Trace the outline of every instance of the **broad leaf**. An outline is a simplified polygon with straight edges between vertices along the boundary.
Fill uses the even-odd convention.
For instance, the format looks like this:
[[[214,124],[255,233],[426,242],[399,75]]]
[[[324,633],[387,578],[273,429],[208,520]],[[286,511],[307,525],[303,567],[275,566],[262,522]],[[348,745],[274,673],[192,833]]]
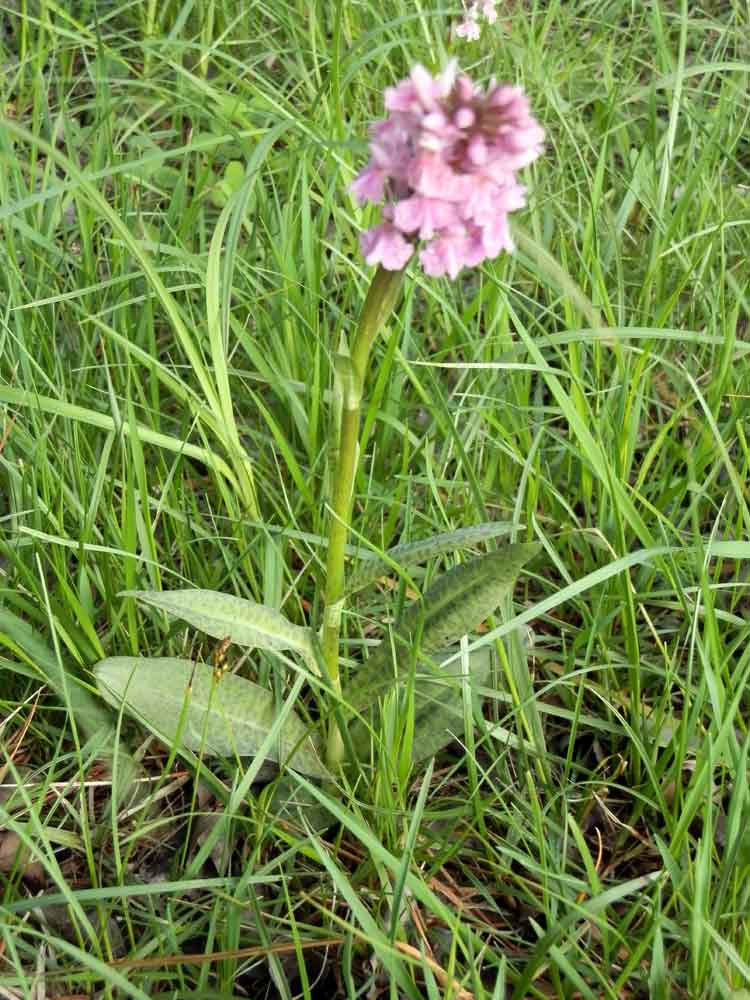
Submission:
[[[317,672],[312,644],[313,634],[311,629],[293,624],[277,610],[236,596],[203,589],[186,589],[170,591],[123,591],[120,596],[134,597],[147,604],[160,609],[217,639],[228,638],[237,645],[273,651],[293,650],[303,656],[311,667]]]
[[[423,652],[429,653],[445,647],[472,631],[488,618],[511,592],[522,567],[540,551],[539,543],[521,543],[507,546],[455,567],[443,575],[428,590],[421,601],[411,604],[404,615],[404,632],[413,635],[424,615],[421,645]]]
[[[422,563],[432,558],[507,534],[513,527],[511,523],[495,522],[486,522],[481,524],[431,536],[426,539],[399,545],[387,550],[383,558],[376,556],[363,559],[347,583],[346,591],[350,594],[362,589],[394,569]]]
[[[458,650],[450,650],[434,656],[434,669],[420,664],[414,679],[415,716],[412,744],[412,761],[417,762],[434,755],[454,738],[464,733],[464,715],[462,689],[463,660],[459,657],[454,659]],[[476,689],[485,685],[490,675],[494,654],[490,647],[481,647],[468,655],[469,684],[472,690],[472,700],[475,713],[481,710],[482,699]],[[372,728],[359,719],[350,724],[350,735],[358,758],[363,759],[368,756]],[[446,660],[453,661],[444,666]]]
[[[260,686],[233,674],[216,679],[209,664],[174,658],[112,657],[99,662],[93,670],[103,697],[116,708],[123,707],[169,744],[179,737],[182,746],[194,752],[215,756],[255,755],[276,723],[278,711],[272,694]],[[328,773],[319,758],[306,726],[293,710],[279,728],[278,739],[269,758],[316,777],[326,777]]]
[[[442,677],[419,677],[415,693],[416,711],[411,759],[416,762],[433,756],[454,738],[464,736],[464,711],[462,691],[462,677],[464,666],[460,658],[441,670]],[[485,685],[489,679],[495,653],[488,645],[468,654],[468,669],[474,715],[480,712],[483,700],[477,689]]]
[[[281,820],[298,828],[300,833],[304,832],[305,823],[316,833],[323,833],[336,823],[336,819],[299,781],[294,774],[285,774],[280,777],[272,787],[267,803],[268,815],[276,820]]]
[[[522,567],[540,551],[538,543],[520,543],[507,546],[456,567],[446,573],[417,601],[410,605],[395,628],[396,640],[408,645],[415,641],[422,624],[420,651],[426,655],[444,649],[475,629],[492,614],[511,592]],[[395,677],[391,643],[384,642],[356,674],[344,692],[344,698],[353,708],[360,710],[383,693],[388,687],[405,675],[409,656],[397,656]]]

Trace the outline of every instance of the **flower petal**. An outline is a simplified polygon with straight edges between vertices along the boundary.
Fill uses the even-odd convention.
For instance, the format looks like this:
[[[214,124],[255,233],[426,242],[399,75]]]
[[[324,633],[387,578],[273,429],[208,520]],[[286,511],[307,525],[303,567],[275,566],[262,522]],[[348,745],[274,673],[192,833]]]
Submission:
[[[363,232],[360,236],[360,246],[364,257],[368,264],[381,264],[387,270],[397,271],[402,270],[413,253],[413,245],[405,240],[401,232],[389,223],[384,223]]]

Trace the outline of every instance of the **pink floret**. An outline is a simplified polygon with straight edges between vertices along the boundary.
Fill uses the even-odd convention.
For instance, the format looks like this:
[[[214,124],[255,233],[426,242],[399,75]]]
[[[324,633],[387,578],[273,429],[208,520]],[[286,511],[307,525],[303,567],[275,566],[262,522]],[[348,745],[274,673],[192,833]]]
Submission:
[[[384,196],[384,189],[388,174],[371,164],[362,171],[352,183],[349,189],[357,203],[361,205],[368,201],[376,203],[382,200]]]
[[[458,209],[455,203],[416,195],[396,203],[394,211],[394,225],[404,233],[418,232],[420,237],[424,239],[429,239],[438,231],[459,221]]]
[[[434,239],[423,248],[420,253],[420,261],[426,274],[437,277],[446,275],[452,279],[456,278],[462,267],[466,264],[469,247],[467,236],[461,232],[453,235],[447,234]]]
[[[387,270],[402,270],[412,255],[415,247],[405,239],[400,231],[389,223],[383,223],[361,233],[360,238],[360,247],[366,262],[371,265],[380,264]]]

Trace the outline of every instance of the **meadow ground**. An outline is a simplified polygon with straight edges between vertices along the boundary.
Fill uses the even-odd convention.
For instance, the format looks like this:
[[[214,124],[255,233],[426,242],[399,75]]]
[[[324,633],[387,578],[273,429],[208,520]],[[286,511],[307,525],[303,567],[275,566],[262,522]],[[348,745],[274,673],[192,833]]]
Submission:
[[[199,0],[129,3],[101,0],[8,0],[0,6],[0,476],[0,994],[4,997],[543,997],[747,997],[750,984],[749,598],[750,10],[744,0],[653,3],[507,1],[476,43],[451,38],[460,10],[419,0]],[[320,624],[333,354],[355,320],[369,281],[356,238],[372,215],[355,207],[346,189],[366,158],[367,123],[382,113],[382,92],[418,62],[436,70],[453,54],[477,78],[521,82],[548,136],[544,155],[524,174],[530,190],[517,251],[449,282],[411,271],[401,305],[379,341],[366,396],[354,503],[356,536],[375,550],[489,520],[508,522],[517,541],[540,540],[543,551],[523,570],[510,605],[483,632],[509,622],[480,718],[464,690],[465,725],[433,761],[408,766],[399,739],[409,728],[408,699],[384,712],[357,784],[330,794],[325,834],[277,820],[251,762],[191,759],[105,708],[96,695],[92,666],[112,654],[211,658],[214,641],[118,593],[196,585],[272,604],[297,623]],[[351,601],[344,619],[346,669],[351,675],[413,588],[393,570]],[[295,676],[278,657],[228,650],[229,664],[284,698]],[[411,573],[414,586],[462,557],[455,551]],[[118,739],[124,751],[112,773],[105,760]],[[117,794],[135,773],[136,799]]]

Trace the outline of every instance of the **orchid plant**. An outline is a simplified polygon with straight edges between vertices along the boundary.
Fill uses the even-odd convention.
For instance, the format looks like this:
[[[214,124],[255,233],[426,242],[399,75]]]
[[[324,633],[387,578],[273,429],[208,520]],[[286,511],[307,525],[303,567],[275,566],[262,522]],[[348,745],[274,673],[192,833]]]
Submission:
[[[355,767],[367,756],[374,718],[388,697],[409,698],[409,761],[430,756],[464,728],[464,712],[455,685],[468,676],[474,693],[488,679],[492,662],[491,648],[479,646],[468,654],[456,645],[508,600],[519,572],[538,550],[535,544],[507,544],[448,570],[407,608],[393,628],[393,642],[384,641],[344,685],[341,668],[341,624],[347,598],[385,574],[507,534],[510,526],[491,522],[395,547],[382,558],[362,558],[347,577],[346,557],[358,456],[360,410],[373,344],[397,306],[408,264],[415,256],[425,275],[455,279],[459,272],[514,249],[507,217],[525,204],[525,189],[517,180],[518,171],[537,159],[544,136],[520,88],[491,82],[484,91],[452,63],[435,78],[421,65],[385,94],[386,118],[371,125],[370,160],[350,187],[357,203],[383,203],[381,222],[361,234],[360,244],[366,263],[377,266],[351,344],[335,357],[334,385],[339,421],[330,450],[332,475],[325,574],[319,583],[324,609],[319,629],[292,623],[277,610],[226,594],[200,590],[125,593],[224,642],[269,651],[298,671],[297,681],[281,709],[271,692],[233,673],[222,678],[220,657],[212,664],[169,658],[112,657],[97,664],[95,672],[101,692],[110,703],[133,714],[164,739],[188,752],[269,759],[315,778],[331,780],[341,768]],[[294,705],[304,683],[313,686],[319,721],[307,724]]]

